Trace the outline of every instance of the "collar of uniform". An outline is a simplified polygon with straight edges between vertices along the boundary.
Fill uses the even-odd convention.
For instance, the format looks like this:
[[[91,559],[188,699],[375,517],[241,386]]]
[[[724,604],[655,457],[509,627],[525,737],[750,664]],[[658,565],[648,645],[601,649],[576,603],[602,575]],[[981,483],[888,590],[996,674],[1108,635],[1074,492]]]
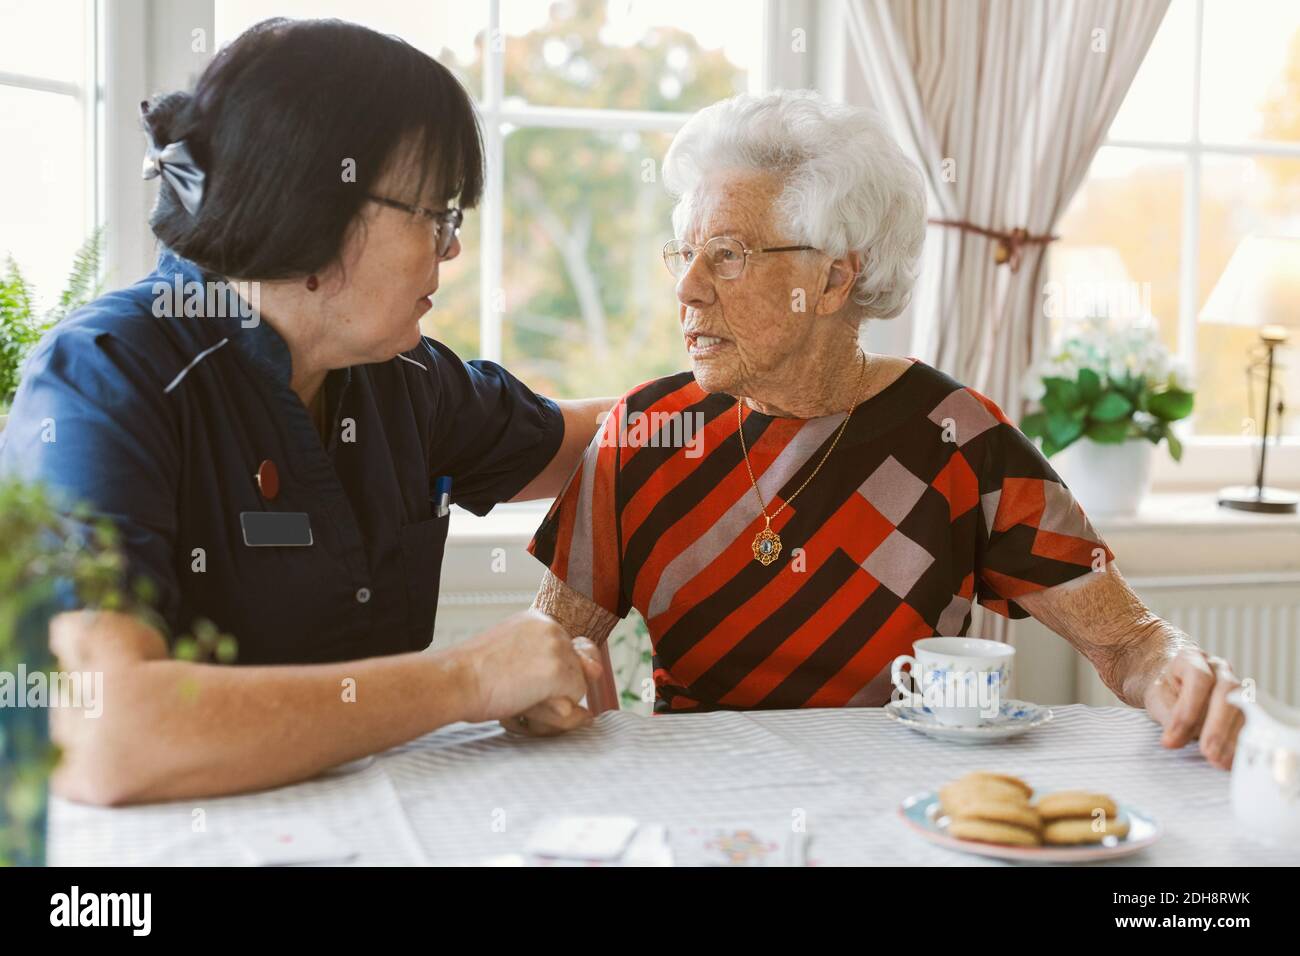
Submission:
[[[286,342],[272,325],[259,316],[254,324],[248,317],[236,315],[208,315],[206,311],[209,283],[224,283],[226,279],[214,273],[207,272],[192,261],[178,255],[165,247],[160,253],[156,272],[166,281],[173,282],[176,275],[182,276],[185,283],[199,283],[204,289],[203,304],[204,314],[198,319],[190,318],[185,321],[200,321],[210,331],[204,338],[215,343],[225,338],[255,366],[277,384],[288,387],[292,376],[292,358]],[[230,296],[223,296],[221,301],[230,303]]]
[[[214,345],[225,338],[255,367],[286,392],[290,390],[292,371],[292,358],[286,342],[274,327],[260,318],[256,325],[246,325],[247,319],[237,316],[205,316],[197,319],[205,333],[200,337],[206,346]],[[202,283],[223,281],[219,275],[203,271],[197,264],[164,247],[160,252],[155,275],[172,285],[179,274],[183,283],[193,282]],[[337,420],[341,403],[352,382],[352,368],[334,369],[327,377],[326,400],[331,419]]]

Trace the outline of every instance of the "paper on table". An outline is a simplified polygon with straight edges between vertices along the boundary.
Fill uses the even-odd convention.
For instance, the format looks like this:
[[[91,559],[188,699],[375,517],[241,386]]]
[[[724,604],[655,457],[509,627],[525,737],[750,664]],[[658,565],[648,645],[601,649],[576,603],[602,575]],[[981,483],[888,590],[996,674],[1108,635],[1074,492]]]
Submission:
[[[428,863],[395,789],[381,763],[370,763],[353,773],[338,773],[296,785],[242,796],[178,801],[136,807],[106,808],[84,806],[53,797],[50,803],[49,865],[174,865],[229,866],[248,865],[248,857],[229,835],[259,827],[292,814],[311,817],[333,833],[346,834],[349,843],[360,851],[352,865],[422,865]]]
[[[448,728],[391,752],[384,758],[427,854],[434,863],[468,863],[527,856],[527,838],[544,819],[556,815],[625,815],[674,829],[746,821],[790,832],[805,824],[808,814],[825,808],[825,799],[852,800],[832,773],[742,712],[646,717],[624,712],[606,712],[592,727],[556,738],[531,739],[472,724]]]

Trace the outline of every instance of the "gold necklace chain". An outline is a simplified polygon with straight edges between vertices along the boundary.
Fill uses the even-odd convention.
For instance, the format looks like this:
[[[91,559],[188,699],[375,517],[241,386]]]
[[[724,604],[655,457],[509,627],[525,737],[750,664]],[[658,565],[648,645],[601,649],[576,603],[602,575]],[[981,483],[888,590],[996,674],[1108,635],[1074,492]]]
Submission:
[[[774,562],[780,554],[782,543],[779,535],[771,530],[771,523],[795,498],[809,484],[829,458],[847,428],[852,415],[861,400],[861,393],[867,362],[865,354],[860,352],[863,358],[855,391],[855,401],[827,451],[813,471],[773,514],[769,516],[752,471],[743,433],[743,398],[737,398],[738,431],[743,457],[751,484],[765,521],[765,528],[756,534],[752,546],[755,559],[766,567]]]

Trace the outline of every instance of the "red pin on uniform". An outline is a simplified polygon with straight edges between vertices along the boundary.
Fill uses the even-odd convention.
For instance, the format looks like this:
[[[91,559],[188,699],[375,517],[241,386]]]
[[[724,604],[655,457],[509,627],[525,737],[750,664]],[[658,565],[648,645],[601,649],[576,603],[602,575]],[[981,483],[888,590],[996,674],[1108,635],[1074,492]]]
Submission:
[[[256,471],[256,480],[261,495],[268,500],[273,500],[278,496],[279,488],[279,482],[278,469],[271,460],[263,460]]]

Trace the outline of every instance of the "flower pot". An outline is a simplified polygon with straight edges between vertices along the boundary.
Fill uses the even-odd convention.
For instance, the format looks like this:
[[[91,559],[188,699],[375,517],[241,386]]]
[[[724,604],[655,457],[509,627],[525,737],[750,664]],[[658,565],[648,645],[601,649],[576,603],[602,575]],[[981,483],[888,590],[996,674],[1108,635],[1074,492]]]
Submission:
[[[1144,497],[1149,489],[1152,452],[1155,446],[1147,439],[1132,439],[1116,444],[1097,443],[1085,436],[1052,458],[1051,464],[1089,517],[1106,516],[1130,516],[1136,514]]]

